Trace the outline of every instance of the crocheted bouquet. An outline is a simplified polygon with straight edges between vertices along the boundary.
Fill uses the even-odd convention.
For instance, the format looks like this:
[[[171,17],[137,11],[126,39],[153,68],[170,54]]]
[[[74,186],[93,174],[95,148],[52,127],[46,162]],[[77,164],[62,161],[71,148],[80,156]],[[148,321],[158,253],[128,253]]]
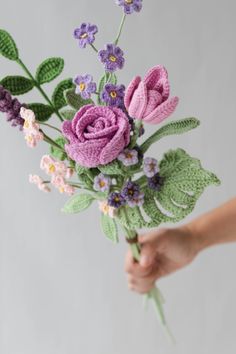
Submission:
[[[35,75],[31,73],[20,57],[17,47],[12,37],[4,30],[0,30],[0,53],[8,59],[16,62],[25,71],[25,76],[7,76],[0,81],[0,111],[5,113],[8,121],[14,126],[18,126],[23,132],[27,145],[32,148],[42,141],[48,142],[50,150],[41,160],[40,167],[48,177],[45,179],[37,175],[30,175],[29,180],[44,192],[50,192],[52,186],[71,197],[62,209],[66,213],[78,213],[89,207],[93,202],[97,202],[101,213],[101,226],[106,237],[115,243],[118,243],[118,227],[122,228],[131,247],[135,260],[139,261],[140,251],[137,236],[138,229],[158,226],[162,223],[179,221],[192,211],[204,188],[212,184],[219,185],[219,180],[214,174],[203,169],[199,160],[190,156],[182,149],[168,151],[162,158],[150,156],[148,152],[151,145],[168,135],[181,134],[197,127],[200,122],[194,117],[171,122],[163,126],[146,139],[144,133],[144,124],[158,125],[173,113],[178,103],[178,97],[170,97],[170,86],[166,69],[160,64],[148,71],[144,78],[136,76],[127,87],[118,83],[116,73],[124,67],[125,61],[124,53],[118,45],[124,24],[127,16],[142,9],[142,0],[116,0],[116,4],[123,9],[122,21],[116,39],[99,51],[95,45],[95,36],[98,31],[97,26],[89,23],[82,23],[74,32],[74,36],[80,48],[92,47],[105,72],[97,85],[91,74],[79,75],[74,79],[68,78],[60,81],[50,97],[44,92],[44,85],[55,79],[62,73],[64,65],[63,59],[54,57],[47,59],[40,64]],[[15,96],[22,95],[36,88],[44,99],[46,103],[21,103]],[[162,305],[162,296],[156,287],[146,296],[153,300],[163,325],[166,325]],[[48,122],[53,115],[58,116],[60,125],[56,127]],[[50,136],[50,130],[58,135]]]

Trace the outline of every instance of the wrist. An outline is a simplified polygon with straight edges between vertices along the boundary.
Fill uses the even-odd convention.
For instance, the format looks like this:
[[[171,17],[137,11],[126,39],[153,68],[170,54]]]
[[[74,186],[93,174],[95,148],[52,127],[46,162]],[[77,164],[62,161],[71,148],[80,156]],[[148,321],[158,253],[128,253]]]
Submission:
[[[191,247],[192,253],[196,256],[203,250],[204,250],[206,246],[204,242],[204,240],[201,235],[201,233],[197,225],[193,222],[190,223],[184,226],[186,232],[188,236],[189,243],[190,249]]]

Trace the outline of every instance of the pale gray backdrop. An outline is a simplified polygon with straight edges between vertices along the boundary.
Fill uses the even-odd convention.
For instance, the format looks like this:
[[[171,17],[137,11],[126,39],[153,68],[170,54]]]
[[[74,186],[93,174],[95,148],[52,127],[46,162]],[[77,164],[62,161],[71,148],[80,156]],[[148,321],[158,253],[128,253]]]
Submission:
[[[153,354],[208,354],[235,353],[236,317],[236,285],[235,278],[236,256],[236,245],[229,245],[207,250],[190,266],[177,274],[160,281],[160,286],[166,297],[166,311],[170,324],[177,339],[177,344],[174,348],[167,341],[160,328],[152,311],[144,312],[140,296],[128,292],[123,267],[123,262],[126,246],[123,240],[119,246],[114,246],[105,240],[99,228],[99,215],[96,205],[82,215],[66,216],[59,212],[66,199],[55,191],[50,195],[44,195],[28,182],[28,173],[39,173],[39,159],[48,149],[43,143],[33,151],[26,147],[22,134],[9,126],[1,114],[0,139],[1,143],[0,156],[0,239],[1,243],[0,296],[0,354],[140,354],[144,353]],[[195,211],[188,220],[220,204],[235,194],[235,140],[236,118],[235,84],[236,80],[235,19],[235,0],[188,0],[170,1],[144,0],[144,8],[141,14],[129,16],[120,45],[125,51],[127,60],[124,72],[120,75],[120,81],[127,84],[134,74],[144,74],[151,66],[161,63],[168,68],[173,93],[181,98],[179,106],[172,119],[195,116],[201,119],[202,124],[199,129],[183,136],[166,138],[152,149],[152,155],[158,158],[169,148],[181,147],[202,160],[204,166],[216,172],[222,180],[222,186],[209,188],[199,202]],[[18,43],[22,58],[33,71],[46,56],[63,56],[66,62],[64,78],[88,72],[99,78],[103,69],[91,50],[81,51],[72,37],[73,29],[83,21],[89,21],[98,25],[97,47],[101,47],[114,38],[121,16],[121,11],[112,0],[67,0],[15,1],[1,2],[0,13],[0,27],[10,31]],[[0,76],[22,73],[15,64],[0,57]],[[28,99],[40,99],[35,91]],[[46,87],[50,93],[51,84]]]

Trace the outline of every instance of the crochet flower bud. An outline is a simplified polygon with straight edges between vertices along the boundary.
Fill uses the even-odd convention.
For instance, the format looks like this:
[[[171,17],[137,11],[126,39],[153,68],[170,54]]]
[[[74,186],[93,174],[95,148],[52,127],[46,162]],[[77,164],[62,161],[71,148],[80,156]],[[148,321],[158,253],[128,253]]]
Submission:
[[[4,87],[0,85],[0,112],[6,113],[6,115],[7,121],[11,122],[11,125],[15,127],[15,126],[19,126],[20,130],[22,130],[24,122],[24,120],[20,115],[20,111],[23,106],[16,98],[13,99],[9,91],[7,91]]]
[[[159,65],[151,69],[150,69],[143,80],[138,76],[133,79],[129,85],[126,91],[124,100],[125,106],[127,110],[129,115],[133,118],[145,121],[146,123],[155,124],[159,123],[171,115],[174,111],[179,101],[178,97],[174,97],[169,99],[170,89],[168,78],[168,74],[166,70],[163,66]]]

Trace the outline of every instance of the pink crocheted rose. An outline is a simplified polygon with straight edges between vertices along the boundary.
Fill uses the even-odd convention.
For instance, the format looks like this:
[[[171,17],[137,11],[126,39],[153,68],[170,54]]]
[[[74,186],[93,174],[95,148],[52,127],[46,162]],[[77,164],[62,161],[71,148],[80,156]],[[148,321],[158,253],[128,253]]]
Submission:
[[[70,158],[77,162],[84,167],[94,167],[106,164],[114,160],[125,147],[129,144],[130,138],[130,125],[127,117],[121,109],[113,107],[86,105],[80,109],[71,122],[66,120],[63,124],[62,129],[64,135],[69,141],[65,148]]]
[[[168,78],[168,74],[166,70],[163,66],[159,65],[151,69],[150,69],[143,80],[138,76],[133,79],[129,85],[126,91],[124,100],[125,106],[129,114],[132,118],[139,119],[151,124],[155,124],[159,123],[171,115],[174,111],[179,101],[178,97],[174,97],[169,99],[170,89]]]

